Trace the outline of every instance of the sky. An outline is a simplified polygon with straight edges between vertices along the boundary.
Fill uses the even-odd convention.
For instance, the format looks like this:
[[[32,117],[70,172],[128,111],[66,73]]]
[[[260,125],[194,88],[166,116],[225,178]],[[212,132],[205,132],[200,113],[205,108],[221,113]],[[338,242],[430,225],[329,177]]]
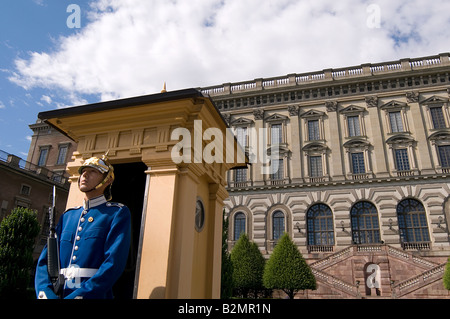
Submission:
[[[0,150],[26,159],[30,143],[32,132],[28,125],[35,123],[39,112],[121,98],[159,93],[166,81],[168,91],[189,88],[203,87],[262,78],[388,61],[434,55],[450,51],[450,0],[181,0],[1,0],[0,5]]]

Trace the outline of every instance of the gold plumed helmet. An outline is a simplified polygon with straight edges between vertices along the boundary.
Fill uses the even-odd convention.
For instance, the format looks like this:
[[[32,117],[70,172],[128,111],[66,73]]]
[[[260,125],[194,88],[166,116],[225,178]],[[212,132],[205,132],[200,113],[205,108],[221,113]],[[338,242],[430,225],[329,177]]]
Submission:
[[[100,158],[96,157],[92,157],[84,161],[82,165],[78,170],[79,174],[81,175],[84,168],[89,167],[96,169],[103,174],[105,174],[105,175],[104,179],[93,189],[97,189],[99,188],[109,180],[109,179],[114,180],[114,170],[113,166],[109,163],[107,156],[109,152],[109,150]],[[110,189],[109,192],[110,194]]]

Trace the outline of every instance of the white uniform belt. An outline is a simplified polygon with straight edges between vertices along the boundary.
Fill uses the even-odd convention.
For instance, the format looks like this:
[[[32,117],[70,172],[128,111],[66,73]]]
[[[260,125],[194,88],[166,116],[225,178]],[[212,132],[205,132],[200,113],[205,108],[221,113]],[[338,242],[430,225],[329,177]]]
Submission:
[[[72,267],[68,268],[64,268],[60,270],[60,273],[63,274],[66,279],[70,279],[79,277],[83,277],[88,278],[94,276],[98,269],[90,268],[85,268]]]

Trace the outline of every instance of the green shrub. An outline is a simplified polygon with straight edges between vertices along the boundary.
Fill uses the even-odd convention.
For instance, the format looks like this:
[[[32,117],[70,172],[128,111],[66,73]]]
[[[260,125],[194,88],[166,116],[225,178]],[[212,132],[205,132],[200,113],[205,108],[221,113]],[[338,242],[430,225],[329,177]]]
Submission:
[[[316,280],[310,268],[307,264],[297,247],[292,241],[286,232],[279,240],[272,253],[264,269],[263,282],[265,287],[271,289],[282,289],[292,300],[296,292],[307,289],[316,289]]]
[[[265,261],[263,256],[256,244],[250,242],[247,235],[243,233],[235,245],[231,253],[231,259],[233,267],[233,285],[240,297],[247,298],[252,291],[256,299],[258,291],[262,289],[262,277],[264,269]]]
[[[23,298],[27,293],[27,289],[30,279],[30,271],[33,265],[33,260],[32,255],[36,236],[39,234],[40,226],[37,220],[36,212],[25,208],[15,208],[10,215],[3,219],[0,225],[0,298]]]
[[[444,287],[448,290],[450,290],[450,258],[449,258],[446,265],[444,274],[443,279]]]

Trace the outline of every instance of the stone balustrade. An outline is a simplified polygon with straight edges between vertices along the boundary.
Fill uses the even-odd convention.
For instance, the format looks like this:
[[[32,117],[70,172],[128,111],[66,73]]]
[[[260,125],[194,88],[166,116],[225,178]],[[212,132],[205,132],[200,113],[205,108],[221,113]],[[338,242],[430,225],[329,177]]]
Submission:
[[[221,85],[206,87],[200,89],[204,95],[215,96],[254,91],[268,88],[272,88],[288,86],[294,86],[316,82],[373,76],[381,74],[401,72],[450,65],[449,53],[442,53],[435,56],[431,56],[387,62],[372,64],[363,64],[359,66],[354,66],[335,69],[325,69],[321,71],[298,74],[290,74],[283,76],[262,79],[262,78],[234,83],[225,83]]]

